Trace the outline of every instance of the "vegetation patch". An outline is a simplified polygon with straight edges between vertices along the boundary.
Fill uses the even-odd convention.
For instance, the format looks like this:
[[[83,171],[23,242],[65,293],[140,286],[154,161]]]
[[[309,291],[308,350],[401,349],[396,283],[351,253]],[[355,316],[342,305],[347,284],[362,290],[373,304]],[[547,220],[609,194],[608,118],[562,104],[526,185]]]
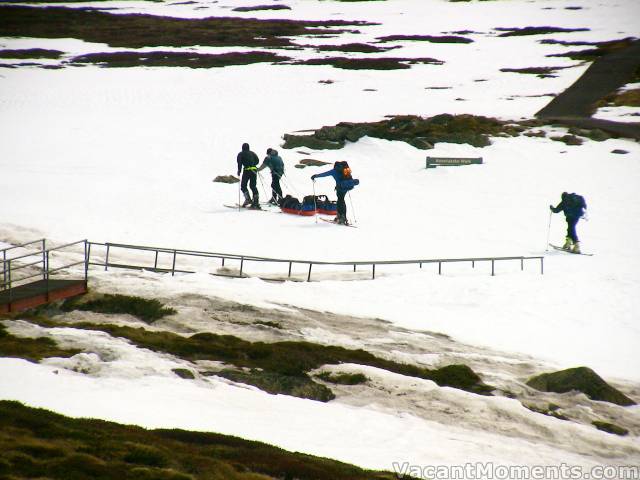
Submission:
[[[165,316],[177,313],[175,309],[171,308],[165,308],[161,302],[155,299],[147,299],[139,297],[115,294],[106,294],[97,298],[87,301],[81,298],[72,299],[64,303],[62,306],[63,311],[81,310],[107,314],[130,314],[149,324]]]
[[[194,374],[191,370],[187,369],[179,368],[175,368],[177,369],[172,369],[173,372],[181,378],[186,379],[195,379],[195,375]]]
[[[568,131],[570,134],[578,136],[585,137],[598,142],[604,141],[613,137],[609,134],[599,129],[585,129],[574,127],[570,127]]]
[[[345,385],[356,385],[365,383],[369,380],[364,374],[360,373],[337,373],[323,372],[315,376],[322,380],[331,383]]]
[[[170,46],[174,47],[195,46],[227,46],[274,47],[295,46],[290,37],[343,33],[351,30],[328,28],[370,25],[366,22],[324,21],[263,20],[226,17],[212,17],[200,19],[188,19],[139,14],[113,14],[87,9],[79,9],[58,7],[36,8],[21,6],[2,6],[0,10],[0,37],[74,38],[94,43],[104,43],[114,47],[134,48]]]
[[[462,43],[464,44],[473,43],[473,40],[465,37],[454,35],[437,36],[425,35],[391,35],[389,36],[378,37],[378,41],[383,42],[410,41],[423,41],[433,43]]]
[[[55,357],[60,357],[67,358],[81,352],[81,350],[59,348],[53,339],[47,338],[23,338],[12,335],[8,332],[4,326],[0,322],[0,357],[19,358],[36,362],[44,358]]]
[[[17,402],[0,401],[0,476],[7,479],[38,478],[56,480],[78,480],[90,478],[95,480],[225,480],[294,479],[337,480],[390,480],[397,478],[390,472],[367,471],[347,464],[324,458],[290,452],[262,443],[214,433],[202,433],[173,429],[155,430],[92,419],[72,419],[46,410],[29,408]]]
[[[599,376],[594,371],[587,367],[579,367],[550,373],[546,373],[533,377],[527,381],[527,385],[537,390],[548,392],[564,393],[572,391],[578,391],[583,393],[593,400],[604,401],[623,406],[635,405],[636,403],[621,392],[608,384]]]
[[[583,144],[583,140],[575,135],[567,134],[568,135],[558,136],[553,136],[549,137],[551,140],[564,143],[569,146],[578,146]]]
[[[630,432],[626,429],[617,425],[611,423],[599,421],[593,421],[592,424],[598,429],[605,432],[621,436],[626,436]]]
[[[504,32],[499,35],[499,37],[524,36],[535,35],[540,35],[558,33],[564,33],[588,31],[591,29],[587,28],[567,28],[548,26],[540,26],[534,27],[530,26],[522,28],[512,27],[503,27],[495,28],[496,31]]]
[[[555,77],[554,73],[558,70],[570,67],[527,67],[525,68],[501,68],[500,71],[505,72],[518,73],[523,74],[536,75],[541,78],[553,78]]]
[[[36,48],[31,49],[20,49],[12,50],[8,49],[0,50],[0,58],[21,59],[41,58],[52,59],[58,59],[63,53],[62,51]]]
[[[215,374],[236,382],[252,385],[262,390],[272,394],[282,394],[324,402],[332,400],[336,397],[331,390],[325,386],[313,381],[307,374],[289,375],[271,371],[265,371],[258,369],[252,369],[250,371],[224,370]]]
[[[201,68],[211,68],[269,62],[279,62],[291,59],[268,52],[234,52],[222,54],[207,54],[191,52],[171,52],[167,51],[139,52],[128,51],[124,52],[92,53],[75,57],[70,62],[77,64],[96,64],[106,67],[178,67]]]
[[[336,68],[356,70],[386,70],[409,69],[411,65],[420,64],[428,64],[441,65],[445,62],[431,58],[396,58],[392,57],[378,58],[358,58],[336,57],[328,57],[326,58],[320,58],[295,61],[291,64],[300,65],[329,65]]]
[[[523,129],[518,126],[507,124],[496,119],[481,116],[440,114],[436,116],[427,118],[410,115],[391,117],[383,121],[367,123],[352,123],[342,122],[335,126],[325,126],[310,135],[295,135],[285,134],[283,147],[288,149],[293,148],[305,147],[317,150],[322,149],[338,149],[343,148],[347,141],[354,142],[365,136],[382,139],[403,141],[419,149],[431,149],[436,142],[456,143],[461,144],[465,143],[478,147],[483,147],[491,144],[489,136],[517,136]]]
[[[577,51],[572,51],[564,53],[546,55],[549,57],[567,57],[577,61],[586,61],[591,62],[605,55],[627,48],[638,40],[632,37],[603,42],[569,42],[550,39],[540,40],[544,44],[558,44],[568,46],[592,46],[596,48]]]
[[[75,328],[103,331],[115,337],[124,337],[140,347],[154,351],[168,353],[190,361],[206,360],[219,361],[233,365],[250,374],[252,383],[257,386],[270,382],[275,385],[284,384],[289,380],[278,376],[296,377],[305,382],[309,379],[307,373],[324,365],[334,365],[344,363],[352,363],[372,366],[403,375],[432,380],[441,386],[448,386],[488,396],[494,388],[484,384],[478,375],[465,365],[451,365],[436,370],[432,370],[408,364],[398,363],[380,358],[364,350],[352,350],[334,346],[327,346],[306,342],[287,341],[271,343],[246,341],[234,336],[209,333],[201,333],[186,337],[168,332],[154,332],[139,328],[110,325],[98,325],[87,323],[74,324]],[[292,380],[291,387],[292,391],[298,384]],[[262,378],[253,370],[262,372]]]
[[[366,53],[381,53],[399,47],[388,47],[384,48],[364,43],[348,43],[350,44],[332,45],[322,45],[312,47],[319,51],[338,51],[343,52]]]
[[[261,5],[253,6],[237,7],[231,10],[233,11],[242,12],[262,11],[265,10],[291,10],[290,6],[279,4],[274,5]]]
[[[562,420],[570,420],[568,417],[558,412],[560,407],[556,405],[550,403],[546,408],[543,408],[532,405],[523,404],[524,407],[533,412],[556,418]]]
[[[615,92],[610,94],[594,105],[598,108],[609,106],[617,106],[640,107],[640,89],[635,89]]]

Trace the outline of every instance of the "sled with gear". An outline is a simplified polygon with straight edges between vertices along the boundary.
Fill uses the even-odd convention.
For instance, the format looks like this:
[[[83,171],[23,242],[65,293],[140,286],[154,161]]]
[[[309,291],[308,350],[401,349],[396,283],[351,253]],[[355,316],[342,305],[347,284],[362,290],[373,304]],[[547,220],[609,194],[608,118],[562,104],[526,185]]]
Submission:
[[[290,214],[306,216],[312,216],[316,215],[317,211],[313,196],[305,196],[302,203],[297,198],[287,194],[282,200],[280,204],[280,208],[282,212]]]

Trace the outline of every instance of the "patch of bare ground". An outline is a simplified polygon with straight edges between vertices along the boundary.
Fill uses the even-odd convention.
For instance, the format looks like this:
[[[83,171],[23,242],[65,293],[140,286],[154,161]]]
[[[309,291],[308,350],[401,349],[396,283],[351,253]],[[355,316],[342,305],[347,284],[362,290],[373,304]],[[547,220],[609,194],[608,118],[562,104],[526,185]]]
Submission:
[[[337,51],[344,52],[367,53],[380,53],[388,51],[400,47],[380,47],[368,44],[362,43],[348,43],[350,44],[332,45],[325,45],[315,46],[311,47],[319,51]]]
[[[57,50],[34,48],[32,49],[17,49],[13,50],[9,49],[0,50],[0,58],[19,59],[32,59],[39,58],[54,59],[58,59],[64,52]]]
[[[516,73],[532,75],[535,75],[541,78],[555,78],[554,74],[559,70],[569,68],[571,67],[559,67],[537,67],[515,68],[501,68],[500,72]]]
[[[137,67],[141,66],[152,67],[178,67],[201,68],[211,68],[267,62],[279,62],[291,59],[268,52],[236,52],[221,54],[205,54],[189,52],[169,52],[165,51],[145,52],[130,52],[123,52],[93,53],[75,57],[70,61],[75,64],[96,64],[106,67]]]
[[[541,40],[540,43],[545,44],[569,46],[590,46],[595,48],[576,51],[571,51],[563,53],[546,55],[549,57],[567,57],[577,61],[593,61],[596,59],[615,52],[621,51],[627,48],[638,40],[630,36],[626,38],[603,42],[572,42],[550,39]]]
[[[233,11],[242,12],[262,11],[269,10],[291,10],[290,6],[279,4],[274,5],[261,5],[253,6],[237,7],[231,10]]]
[[[264,20],[226,17],[212,17],[200,19],[175,18],[142,14],[114,14],[91,10],[57,7],[40,8],[21,6],[1,6],[0,11],[0,37],[73,38],[95,43],[104,43],[114,47],[134,48],[168,46],[179,47],[199,45],[209,46],[285,47],[294,45],[290,37],[343,33],[349,31],[346,27],[371,25],[365,22],[332,20],[325,21]]]
[[[566,33],[588,31],[591,29],[587,28],[567,28],[548,26],[529,26],[524,28],[514,27],[498,27],[494,29],[502,33],[497,36],[501,37],[522,36],[551,34],[556,33]]]
[[[474,40],[459,36],[447,35],[443,36],[421,35],[391,35],[389,36],[378,37],[378,41],[381,42],[410,41],[423,41],[433,43],[462,43],[464,44],[473,43]]]
[[[411,65],[420,64],[426,64],[441,65],[445,62],[431,58],[396,58],[392,57],[378,58],[358,58],[336,57],[329,57],[327,58],[320,58],[297,61],[292,63],[296,65],[329,65],[336,68],[358,70],[386,70],[409,69]]]

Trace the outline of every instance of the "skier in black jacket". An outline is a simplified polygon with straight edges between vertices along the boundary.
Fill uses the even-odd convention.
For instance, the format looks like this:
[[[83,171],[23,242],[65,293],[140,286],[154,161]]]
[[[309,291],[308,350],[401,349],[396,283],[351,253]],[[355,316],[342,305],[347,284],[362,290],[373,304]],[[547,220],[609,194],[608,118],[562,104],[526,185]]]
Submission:
[[[580,218],[584,215],[584,211],[587,207],[584,198],[578,194],[563,192],[561,196],[561,201],[556,207],[550,206],[550,210],[556,214],[563,210],[567,223],[567,235],[563,249],[576,253],[580,253],[580,245],[576,231],[576,226]]]
[[[237,156],[237,163],[238,167],[237,171],[239,176],[242,169],[241,190],[244,195],[245,200],[242,206],[244,207],[251,206],[249,208],[260,209],[259,198],[259,193],[257,187],[257,166],[259,162],[259,159],[255,153],[251,151],[248,143],[244,143],[242,146],[242,150]],[[253,200],[250,196],[247,187],[248,182],[253,194]]]

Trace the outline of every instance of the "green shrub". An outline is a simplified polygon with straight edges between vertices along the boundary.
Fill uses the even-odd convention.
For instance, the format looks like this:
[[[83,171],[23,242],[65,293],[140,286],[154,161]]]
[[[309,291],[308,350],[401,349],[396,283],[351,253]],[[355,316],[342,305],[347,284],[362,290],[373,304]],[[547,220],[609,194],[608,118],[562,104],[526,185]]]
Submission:
[[[329,372],[323,372],[317,375],[317,377],[324,381],[337,384],[348,385],[356,385],[360,384],[365,383],[369,380],[364,374],[360,373],[341,373],[333,374]]]
[[[630,432],[626,429],[617,425],[611,423],[599,421],[593,421],[592,424],[598,429],[605,432],[621,436],[626,436]]]
[[[175,309],[171,308],[165,308],[161,302],[155,299],[148,299],[132,296],[106,294],[98,298],[87,301],[78,300],[65,303],[62,308],[67,311],[74,310],[93,311],[91,312],[110,314],[129,314],[138,318],[148,323],[152,323],[157,320],[167,315],[171,315],[177,313]]]

